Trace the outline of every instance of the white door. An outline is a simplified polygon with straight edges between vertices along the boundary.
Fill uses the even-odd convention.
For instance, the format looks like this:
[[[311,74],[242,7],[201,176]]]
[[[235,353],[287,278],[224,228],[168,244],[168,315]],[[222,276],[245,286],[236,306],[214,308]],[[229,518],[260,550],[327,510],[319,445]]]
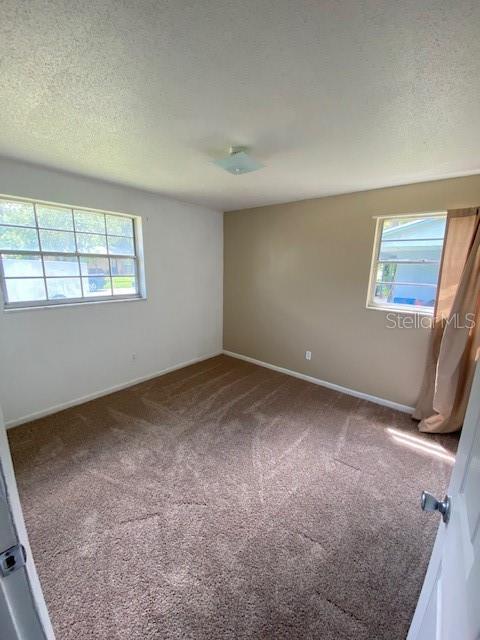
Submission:
[[[407,640],[480,640],[480,366],[477,366],[464,425],[461,436],[456,460],[447,494],[450,502],[450,513],[447,524],[441,520],[431,559]],[[435,517],[434,514],[425,514],[425,517]],[[437,496],[443,503],[443,496]],[[430,500],[430,506],[435,506]]]
[[[54,636],[29,545],[18,494],[2,412],[0,407],[0,636],[1,640],[54,640]],[[23,567],[23,557],[27,558]],[[8,554],[3,553],[8,550]]]

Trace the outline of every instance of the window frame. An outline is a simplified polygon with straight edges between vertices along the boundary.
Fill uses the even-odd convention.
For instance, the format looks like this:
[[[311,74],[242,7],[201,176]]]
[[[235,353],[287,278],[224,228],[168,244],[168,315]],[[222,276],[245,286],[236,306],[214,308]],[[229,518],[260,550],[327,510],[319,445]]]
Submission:
[[[142,226],[142,220],[140,216],[129,213],[100,209],[37,199],[0,194],[0,199],[15,202],[32,204],[34,210],[35,222],[35,227],[25,227],[21,225],[6,224],[1,226],[35,229],[38,239],[39,250],[34,251],[13,249],[0,250],[0,254],[7,255],[33,255],[41,258],[43,275],[38,278],[43,280],[47,299],[48,293],[43,256],[75,257],[78,261],[79,271],[78,275],[72,276],[57,276],[63,279],[79,279],[83,290],[83,280],[90,276],[82,276],[80,262],[81,258],[107,258],[109,262],[110,278],[112,282],[112,294],[103,296],[87,296],[47,300],[33,300],[17,302],[8,302],[8,297],[3,262],[0,258],[0,288],[4,312],[21,310],[53,308],[110,302],[141,300],[146,299],[145,273]],[[82,212],[110,215],[126,218],[132,221],[134,255],[108,253],[108,240],[107,227],[104,234],[107,242],[107,253],[102,254],[86,253],[78,251],[77,240],[77,233],[89,233],[76,231],[75,226],[74,210]],[[73,230],[76,252],[42,251],[39,230],[58,231],[54,229],[41,227],[38,222],[37,205],[68,209],[72,212]],[[135,276],[137,285],[137,294],[114,294],[110,259],[130,259],[134,261]],[[63,232],[68,230],[62,229],[58,230]],[[23,279],[20,275],[17,279]]]
[[[398,303],[382,303],[380,304],[375,302],[375,290],[377,282],[376,277],[378,266],[384,222],[387,220],[397,219],[420,218],[447,217],[447,211],[436,211],[434,212],[428,212],[388,215],[375,216],[376,223],[369,278],[366,304],[366,308],[376,310],[419,315],[433,316],[435,307],[417,306]],[[445,240],[444,236],[442,248],[442,252],[439,262],[439,278]],[[429,284],[428,286],[435,286],[438,296],[438,286],[439,282],[437,278],[437,282],[435,285]]]

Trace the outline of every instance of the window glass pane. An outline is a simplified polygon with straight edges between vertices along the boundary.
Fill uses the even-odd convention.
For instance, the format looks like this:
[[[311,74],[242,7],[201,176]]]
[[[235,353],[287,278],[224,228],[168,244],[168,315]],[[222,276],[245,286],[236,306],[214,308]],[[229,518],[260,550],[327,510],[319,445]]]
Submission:
[[[138,293],[136,250],[134,238],[134,219],[128,216],[73,209],[66,206],[24,202],[0,198],[0,272],[4,274],[7,303],[99,297],[134,295]],[[109,258],[108,254],[122,257]]]
[[[47,291],[49,300],[63,299],[68,298],[81,298],[82,294],[80,278],[47,278]]]
[[[94,234],[79,233],[77,236],[77,244],[78,250],[80,253],[107,254],[106,236],[102,235]]]
[[[44,280],[39,278],[33,279],[12,279],[6,278],[5,281],[8,300],[9,303],[19,302],[38,301],[45,300],[46,298]]]
[[[429,240],[422,241],[417,240],[397,243],[386,242],[382,242],[380,247],[379,260],[412,261],[431,261],[440,262],[443,245],[443,241],[439,240],[427,241]]]
[[[436,291],[436,287],[430,286],[409,286],[408,288],[403,285],[397,284],[377,284],[375,290],[375,303],[380,304],[395,304],[413,306],[421,306],[433,308],[435,304]]]
[[[438,280],[439,268],[438,264],[401,263],[400,263],[379,263],[377,270],[377,281],[401,283],[420,284],[429,284],[436,285]]]
[[[384,221],[379,256],[379,260],[401,260],[440,261],[441,257],[446,221],[445,217],[431,217],[394,219]]]
[[[10,227],[0,226],[0,249],[10,250],[33,251],[39,250],[37,234],[36,229],[30,228]]]
[[[33,204],[4,200],[0,200],[0,224],[8,224],[35,227],[35,217]]]
[[[137,293],[136,278],[132,276],[115,276],[112,278],[113,286],[113,291],[114,295],[128,295]]]
[[[382,241],[386,239],[404,240],[432,238],[435,239],[443,239],[445,232],[446,220],[446,216],[422,216],[417,218],[413,217],[401,218],[392,218],[385,220],[383,224]]]
[[[105,234],[105,215],[101,213],[97,213],[74,210],[75,226],[76,231]]]
[[[110,258],[111,264],[112,275],[135,275],[135,260],[131,258]]]
[[[107,234],[115,235],[120,236],[133,237],[133,221],[131,218],[119,216],[110,215],[106,215]]]
[[[108,258],[80,256],[81,274],[84,276],[105,275],[110,276],[109,267],[109,262]]]
[[[110,277],[91,276],[82,278],[84,292],[84,296],[107,296],[112,294],[111,283]]]
[[[108,241],[109,253],[111,254],[130,255],[134,255],[134,245],[133,238],[109,236]]]
[[[68,209],[42,205],[37,205],[36,209],[37,211],[37,218],[39,227],[49,228],[50,229],[69,230],[73,230],[73,223],[72,212]]]
[[[73,253],[75,252],[75,241],[73,232],[59,231],[45,230],[39,229],[42,251]]]
[[[23,255],[4,254],[1,256],[3,268],[3,271],[6,277],[43,277],[43,272],[41,258],[40,256],[32,255]]]
[[[379,260],[376,266],[376,280],[374,292],[374,303],[408,306],[434,307],[437,293],[437,285],[446,224],[446,216],[430,216],[385,219],[381,224],[381,235],[379,251]]]
[[[52,256],[44,255],[44,260],[45,276],[74,276],[79,275],[79,268],[77,256]]]

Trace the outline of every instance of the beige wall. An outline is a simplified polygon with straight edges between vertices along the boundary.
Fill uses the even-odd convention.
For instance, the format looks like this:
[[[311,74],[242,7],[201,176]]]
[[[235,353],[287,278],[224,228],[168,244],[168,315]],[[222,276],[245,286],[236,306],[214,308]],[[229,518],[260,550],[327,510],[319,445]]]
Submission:
[[[437,211],[480,204],[480,175],[461,178],[390,188],[226,213],[224,219],[224,349],[232,351],[402,404],[413,405],[419,389],[428,338],[428,329],[387,329],[386,312],[365,308],[375,226],[374,215]],[[314,353],[310,362],[303,358],[307,348]]]

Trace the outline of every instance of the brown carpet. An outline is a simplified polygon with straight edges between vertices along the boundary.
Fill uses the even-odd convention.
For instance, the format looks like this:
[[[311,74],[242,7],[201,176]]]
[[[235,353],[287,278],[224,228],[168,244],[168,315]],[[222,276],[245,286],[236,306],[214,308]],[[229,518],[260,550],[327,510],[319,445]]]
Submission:
[[[9,435],[32,546],[58,640],[249,639],[399,640],[405,638],[428,561],[439,518],[420,512],[419,497],[423,487],[443,496],[452,463],[408,446],[386,429],[393,428],[455,452],[457,438],[419,434],[409,416],[222,355],[201,363],[15,429]]]

